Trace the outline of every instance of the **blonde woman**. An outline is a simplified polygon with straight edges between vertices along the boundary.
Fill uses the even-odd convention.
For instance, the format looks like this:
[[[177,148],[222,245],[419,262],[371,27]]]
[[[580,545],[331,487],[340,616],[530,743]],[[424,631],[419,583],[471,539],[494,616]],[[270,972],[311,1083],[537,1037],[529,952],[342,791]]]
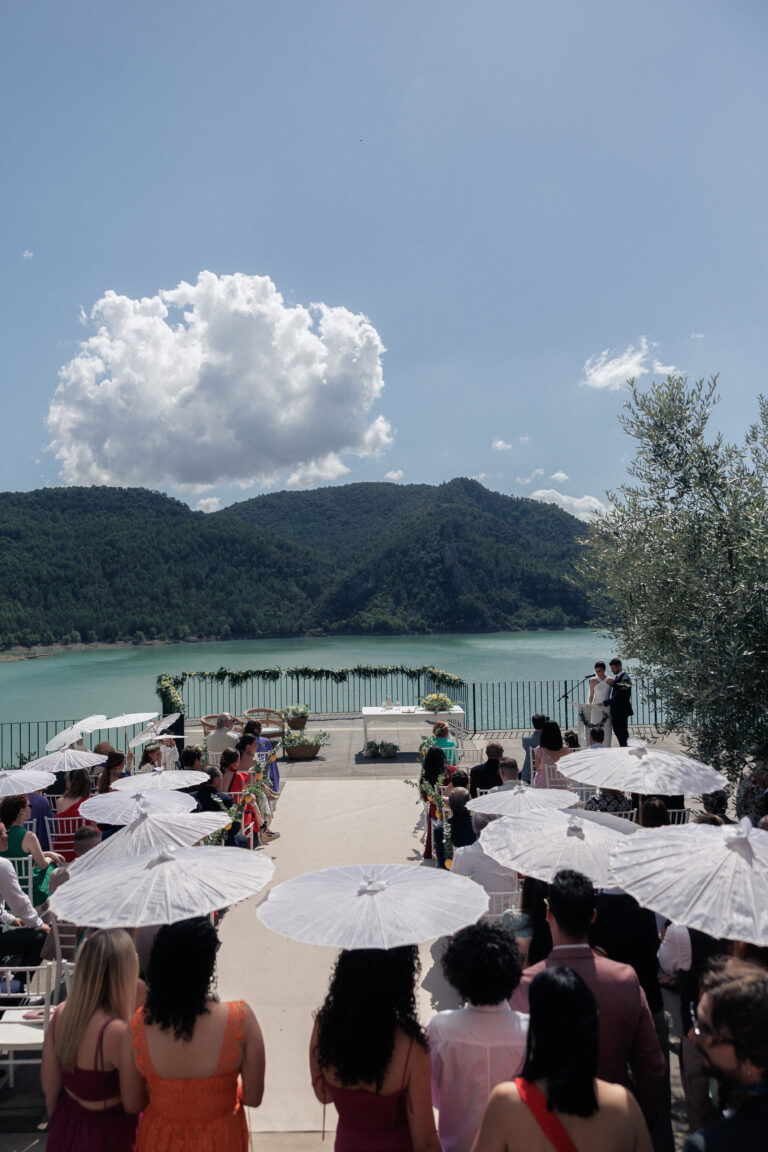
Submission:
[[[446,765],[451,769],[457,765],[457,753],[456,742],[451,738],[449,725],[444,721],[437,721],[433,726],[432,730],[434,739],[434,744],[444,750],[446,759]]]
[[[126,930],[97,930],[86,938],[78,952],[70,996],[56,1012],[44,1043],[42,1061],[42,1084],[50,1117],[47,1149],[51,1152],[101,1152],[106,1147],[112,1152],[130,1152],[135,1138],[137,1118],[126,1113],[121,1102],[119,1072],[120,1052],[137,1000],[137,990],[142,1001],[144,986],[138,980],[138,960],[132,940]]]

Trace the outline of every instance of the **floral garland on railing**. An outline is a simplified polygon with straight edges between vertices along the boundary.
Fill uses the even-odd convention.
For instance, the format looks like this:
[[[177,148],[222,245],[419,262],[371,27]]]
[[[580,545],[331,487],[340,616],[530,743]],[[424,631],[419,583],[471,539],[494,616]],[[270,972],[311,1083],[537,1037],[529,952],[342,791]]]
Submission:
[[[232,687],[238,687],[252,680],[276,682],[282,676],[344,683],[353,675],[363,680],[376,679],[391,675],[401,675],[414,681],[423,677],[429,677],[437,687],[462,687],[466,683],[459,676],[431,666],[410,667],[401,665],[389,666],[367,666],[359,665],[351,668],[336,669],[295,666],[284,669],[279,668],[239,670],[228,669],[223,666],[214,671],[183,672],[176,675],[162,674],[156,678],[156,691],[167,711],[183,711],[180,692],[187,681],[192,679],[218,683],[227,683]]]

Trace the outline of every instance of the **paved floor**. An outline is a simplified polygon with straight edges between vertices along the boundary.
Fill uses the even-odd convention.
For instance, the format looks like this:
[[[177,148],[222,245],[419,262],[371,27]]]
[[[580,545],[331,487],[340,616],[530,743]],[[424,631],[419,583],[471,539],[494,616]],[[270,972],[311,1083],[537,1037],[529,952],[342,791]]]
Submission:
[[[266,850],[276,863],[275,884],[305,871],[344,863],[379,862],[410,862],[430,866],[421,861],[422,808],[414,788],[404,782],[418,777],[417,746],[423,732],[408,726],[389,735],[403,750],[395,761],[371,761],[361,756],[362,722],[348,719],[317,722],[332,734],[331,744],[312,762],[280,762],[283,790],[272,826],[282,834]],[[335,951],[287,941],[265,929],[255,915],[262,894],[233,907],[222,920],[217,989],[222,998],[245,998],[253,1007],[264,1031],[267,1055],[267,1081],[263,1106],[248,1112],[253,1148],[300,1152],[321,1147],[322,1109],[312,1093],[308,1068],[308,1048],[313,1013],[324,998]],[[16,1089],[0,1091],[0,1152],[42,1152],[45,1146],[44,1111],[37,1070],[20,1071]],[[439,969],[440,942],[421,947],[422,979],[418,1002],[424,1022],[436,1011],[457,1005],[456,995],[446,984]],[[522,760],[521,732],[503,737],[506,752]],[[334,1109],[327,1110],[326,1130],[335,1127]],[[473,759],[478,757],[485,739],[477,737]],[[194,738],[194,729],[188,730],[188,742]]]

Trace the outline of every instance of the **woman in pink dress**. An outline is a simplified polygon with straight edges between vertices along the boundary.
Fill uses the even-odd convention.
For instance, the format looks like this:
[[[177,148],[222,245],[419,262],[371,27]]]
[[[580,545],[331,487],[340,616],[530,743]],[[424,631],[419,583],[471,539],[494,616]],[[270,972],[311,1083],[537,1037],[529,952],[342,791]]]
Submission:
[[[316,1017],[310,1047],[310,1066],[315,1094],[323,1105],[333,1102],[339,1115],[334,1152],[440,1152],[430,1096],[430,1064],[426,1037],[415,1011],[415,982],[419,967],[417,948],[401,947],[388,950],[366,949],[340,952],[327,996]]]
[[[554,721],[547,721],[542,728],[540,746],[535,749],[535,760],[536,770],[533,786],[539,788],[566,788],[571,787],[571,782],[558,771],[557,764],[563,757],[569,754],[571,750],[564,742],[559,725]]]

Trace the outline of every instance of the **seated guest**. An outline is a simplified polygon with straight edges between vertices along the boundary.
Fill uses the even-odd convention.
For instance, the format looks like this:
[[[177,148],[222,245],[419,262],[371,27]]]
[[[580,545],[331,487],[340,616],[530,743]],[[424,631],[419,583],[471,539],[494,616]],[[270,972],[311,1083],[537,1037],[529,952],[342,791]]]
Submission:
[[[437,794],[444,776],[448,775],[445,764],[445,754],[444,750],[435,746],[429,746],[425,754],[420,779],[420,793],[423,801],[428,803],[426,843],[423,858],[432,859],[432,823],[438,819],[438,811],[437,806],[432,796]]]
[[[43,851],[48,851],[51,847],[45,818],[53,819],[54,813],[49,796],[39,792],[29,792],[28,796],[31,810],[31,818],[34,822],[34,830],[40,842]],[[65,778],[64,783],[65,788],[67,782],[66,778],[68,774],[63,774]]]
[[[441,720],[435,723],[432,730],[434,739],[434,744],[444,750],[446,758],[446,764],[450,767],[454,767],[457,763],[457,753],[456,742],[450,737],[450,728],[447,722]]]
[[[499,762],[499,773],[503,784],[491,788],[489,792],[495,792],[511,790],[520,783],[518,765],[516,760],[512,758],[502,758]]]
[[[521,1075],[512,1082],[497,1086],[491,1094],[473,1152],[504,1152],[508,1149],[557,1149],[569,1152],[584,1150],[599,1152],[652,1152],[652,1146],[639,1106],[628,1088],[596,1078],[599,1061],[598,1007],[593,994],[577,973],[567,967],[557,966],[537,974],[530,987],[530,1016],[525,1063]]]
[[[450,938],[441,962],[444,976],[465,1002],[465,1007],[436,1013],[426,1029],[430,1052],[432,1103],[439,1112],[438,1134],[443,1152],[470,1152],[491,1089],[519,1074],[525,1055],[528,1019],[526,1015],[512,1010],[508,1002],[520,980],[522,968],[514,934],[499,924],[481,922],[460,930]]]
[[[69,821],[80,819],[80,807],[83,801],[90,798],[91,792],[91,779],[87,769],[79,769],[70,773],[66,790],[57,800],[56,821],[63,820]],[[56,831],[56,843],[57,849],[64,857],[67,862],[71,862],[74,858],[74,832],[77,828],[72,824],[61,826],[70,828],[69,832]]]
[[[500,786],[503,782],[499,772],[499,762],[504,753],[502,745],[497,742],[490,742],[485,747],[486,762],[471,768],[470,773],[470,792],[472,800],[477,797],[478,788],[487,791],[494,787]]]
[[[202,747],[189,745],[184,747],[180,755],[180,766],[183,770],[204,771],[202,764]]]
[[[21,967],[31,967],[40,965],[41,953],[46,936],[50,931],[50,925],[44,924],[28,897],[21,889],[13,863],[9,860],[0,858],[0,919],[4,929],[0,933],[0,961],[12,962]],[[0,857],[7,844],[7,829],[0,819]]]
[[[237,736],[234,731],[235,722],[233,717],[228,713],[222,713],[217,718],[215,730],[207,738],[207,748],[209,760],[212,764],[218,763],[221,755],[224,751],[234,749],[237,742]]]
[[[531,784],[534,767],[533,762],[534,750],[540,745],[541,732],[547,719],[544,714],[538,713],[532,716],[532,723],[533,731],[529,734],[522,737],[522,744],[525,755],[521,778],[524,783]]]
[[[518,877],[516,871],[504,867],[483,851],[481,831],[492,821],[498,818],[489,814],[472,812],[472,829],[477,838],[475,842],[467,846],[455,848],[452,869],[455,874],[468,876],[483,887],[489,893],[515,893],[518,888]]]
[[[240,755],[236,748],[227,748],[221,754],[219,763],[222,779],[222,791],[228,793],[233,797],[239,797],[249,782],[247,777],[239,771]]]
[[[733,959],[716,965],[702,977],[694,1027],[696,1040],[713,1075],[740,1086],[740,1099],[737,1107],[724,1118],[689,1137],[684,1146],[684,1152],[765,1152],[768,1131],[768,972],[760,965]]]
[[[520,906],[519,911],[506,910],[502,913],[501,922],[514,930],[523,961],[523,967],[527,968],[546,958],[552,950],[552,938],[546,914],[548,885],[543,881],[530,877],[524,877],[522,884]]]
[[[654,796],[644,801],[640,809],[638,823],[645,828],[655,828],[669,825],[670,821],[667,806],[661,798]]]
[[[64,857],[58,853],[50,851],[44,853],[35,833],[27,830],[24,823],[29,819],[30,809],[27,794],[4,797],[0,803],[0,820],[7,830],[7,838],[0,856],[10,859],[21,876],[21,864],[15,863],[29,857],[31,862],[33,879],[32,892],[32,902],[37,908],[48,899],[48,884],[53,865],[65,863]]]
[[[256,736],[257,742],[256,752],[267,754],[268,777],[270,785],[277,795],[280,790],[280,777],[275,754],[271,740],[262,735],[262,723],[257,720],[249,720],[245,726],[244,734]]]
[[[164,767],[162,759],[162,750],[159,742],[150,742],[145,745],[137,770],[140,773],[150,772]]]
[[[446,781],[445,789],[448,796],[453,788],[469,788],[469,776],[465,769],[456,768],[450,777]]]
[[[632,812],[631,800],[620,790],[601,787],[598,792],[588,798],[584,805],[584,809],[588,811],[612,813]]]
[[[476,836],[472,829],[471,815],[466,806],[470,798],[469,792],[463,788],[452,788],[448,796],[448,804],[452,814],[448,819],[448,824],[450,828],[451,839],[454,849],[474,843]],[[435,852],[438,868],[446,868],[446,863],[444,844],[444,825],[441,821],[434,825]]]
[[[75,831],[73,837],[73,860],[76,860],[102,842],[102,834],[99,828],[93,824],[84,824]],[[52,895],[58,887],[69,879],[69,868],[67,864],[55,869],[50,876],[49,885],[49,894]],[[44,955],[44,959],[53,958]]]
[[[264,775],[264,767],[255,759],[258,751],[258,737],[253,734],[244,734],[238,742],[237,749],[240,754],[240,760],[239,771],[249,778],[253,771]],[[263,778],[261,782],[269,801],[275,801],[280,797]]]
[[[112,784],[120,777],[127,774],[125,770],[126,764],[126,758],[121,752],[113,751],[107,754],[105,764],[98,778],[97,789],[97,794],[104,794],[112,791]],[[120,830],[120,826],[101,822],[98,826],[102,833],[104,840]]]
[[[542,728],[540,744],[535,753],[536,772],[534,779],[534,787],[541,788],[563,788],[570,787],[571,782],[559,772],[556,766],[560,760],[572,750],[565,744],[559,725],[554,721],[547,721]]]
[[[563,735],[564,742],[571,750],[576,750],[580,747],[577,733],[572,730],[567,730]]]

